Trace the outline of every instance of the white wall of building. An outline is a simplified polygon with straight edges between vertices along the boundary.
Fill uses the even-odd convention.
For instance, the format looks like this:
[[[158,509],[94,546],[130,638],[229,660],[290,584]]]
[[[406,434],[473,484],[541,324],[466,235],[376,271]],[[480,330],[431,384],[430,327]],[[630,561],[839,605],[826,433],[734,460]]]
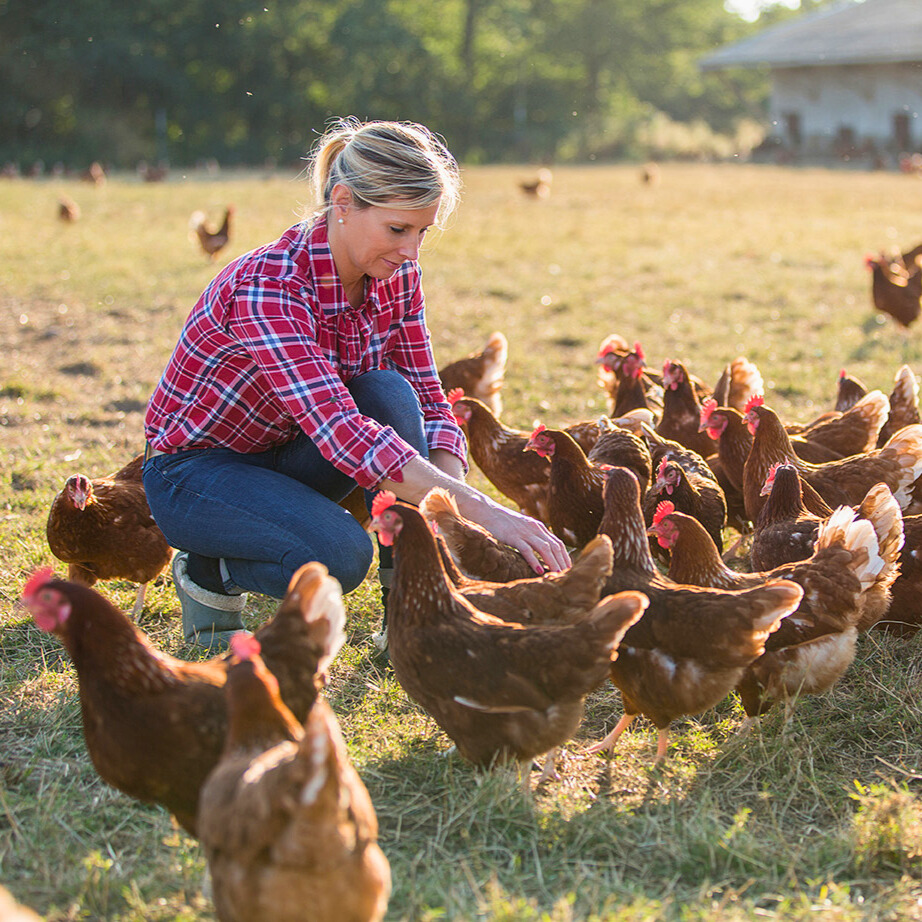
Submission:
[[[881,64],[777,69],[772,72],[773,84],[771,115],[775,134],[790,143],[791,113],[797,114],[804,150],[828,149],[841,136],[843,127],[850,129],[859,145],[869,140],[881,148],[895,149],[894,128],[895,115],[906,114],[914,149],[922,149],[922,66],[915,64]]]

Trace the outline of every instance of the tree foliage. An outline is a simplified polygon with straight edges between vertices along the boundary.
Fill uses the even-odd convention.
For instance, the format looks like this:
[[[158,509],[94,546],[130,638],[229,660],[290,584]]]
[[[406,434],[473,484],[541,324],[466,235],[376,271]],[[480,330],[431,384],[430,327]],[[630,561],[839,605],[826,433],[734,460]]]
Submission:
[[[187,165],[212,156],[223,163],[297,162],[332,116],[421,120],[443,134],[459,157],[471,160],[582,158],[630,153],[636,125],[659,111],[675,121],[702,120],[721,132],[731,130],[738,117],[762,112],[768,89],[762,75],[701,75],[695,62],[707,52],[756,28],[724,10],[723,0],[443,0],[425,5],[412,0],[229,0],[217,6],[201,0],[83,0],[69,5],[53,0],[0,0],[0,159],[82,162],[98,159],[126,167],[143,158]]]

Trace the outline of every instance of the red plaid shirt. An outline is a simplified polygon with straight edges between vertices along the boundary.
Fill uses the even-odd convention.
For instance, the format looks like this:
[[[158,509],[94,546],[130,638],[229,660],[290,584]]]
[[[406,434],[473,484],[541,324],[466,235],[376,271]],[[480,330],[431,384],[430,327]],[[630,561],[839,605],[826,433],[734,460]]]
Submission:
[[[407,261],[389,280],[367,280],[365,301],[357,310],[350,307],[336,271],[328,243],[325,218],[308,227],[296,225],[274,242],[247,253],[228,264],[207,287],[187,319],[173,353],[149,402],[145,422],[146,440],[163,451],[222,446],[244,453],[257,452],[291,439],[303,430],[332,464],[370,490],[384,479],[400,480],[400,471],[417,452],[394,431],[360,414],[344,383],[367,371],[382,368],[396,370],[410,382],[421,401],[428,446],[448,450],[465,462],[467,446],[439,383],[426,324],[419,264]]]

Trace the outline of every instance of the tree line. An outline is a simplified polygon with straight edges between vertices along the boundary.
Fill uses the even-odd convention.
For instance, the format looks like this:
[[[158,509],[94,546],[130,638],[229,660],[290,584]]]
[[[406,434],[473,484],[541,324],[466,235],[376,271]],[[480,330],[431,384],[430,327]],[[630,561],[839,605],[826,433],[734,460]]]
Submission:
[[[791,13],[773,6],[753,25],[724,9],[723,0],[335,0],[226,0],[218,5],[202,0],[79,0],[0,0],[0,160],[63,162],[74,166],[96,160],[126,168],[141,160],[189,165],[212,157],[223,164],[297,163],[332,116],[420,120],[444,136],[456,156],[468,162],[610,159],[643,155],[640,127],[656,116],[680,123],[697,121],[717,132],[732,132],[741,118],[764,116],[769,81],[765,73],[700,74],[696,61],[706,53]]]

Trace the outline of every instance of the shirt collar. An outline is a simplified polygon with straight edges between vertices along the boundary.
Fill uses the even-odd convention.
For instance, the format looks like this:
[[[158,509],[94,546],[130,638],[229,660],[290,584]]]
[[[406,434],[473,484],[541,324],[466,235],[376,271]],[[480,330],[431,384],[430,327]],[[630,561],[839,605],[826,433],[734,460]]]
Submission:
[[[319,306],[325,315],[332,316],[352,311],[336,269],[328,239],[327,219],[324,215],[305,228],[306,242],[305,249],[306,263],[304,267],[314,282],[314,290]],[[367,278],[363,305],[358,309],[373,312],[380,308],[379,288],[381,283],[379,279]]]

